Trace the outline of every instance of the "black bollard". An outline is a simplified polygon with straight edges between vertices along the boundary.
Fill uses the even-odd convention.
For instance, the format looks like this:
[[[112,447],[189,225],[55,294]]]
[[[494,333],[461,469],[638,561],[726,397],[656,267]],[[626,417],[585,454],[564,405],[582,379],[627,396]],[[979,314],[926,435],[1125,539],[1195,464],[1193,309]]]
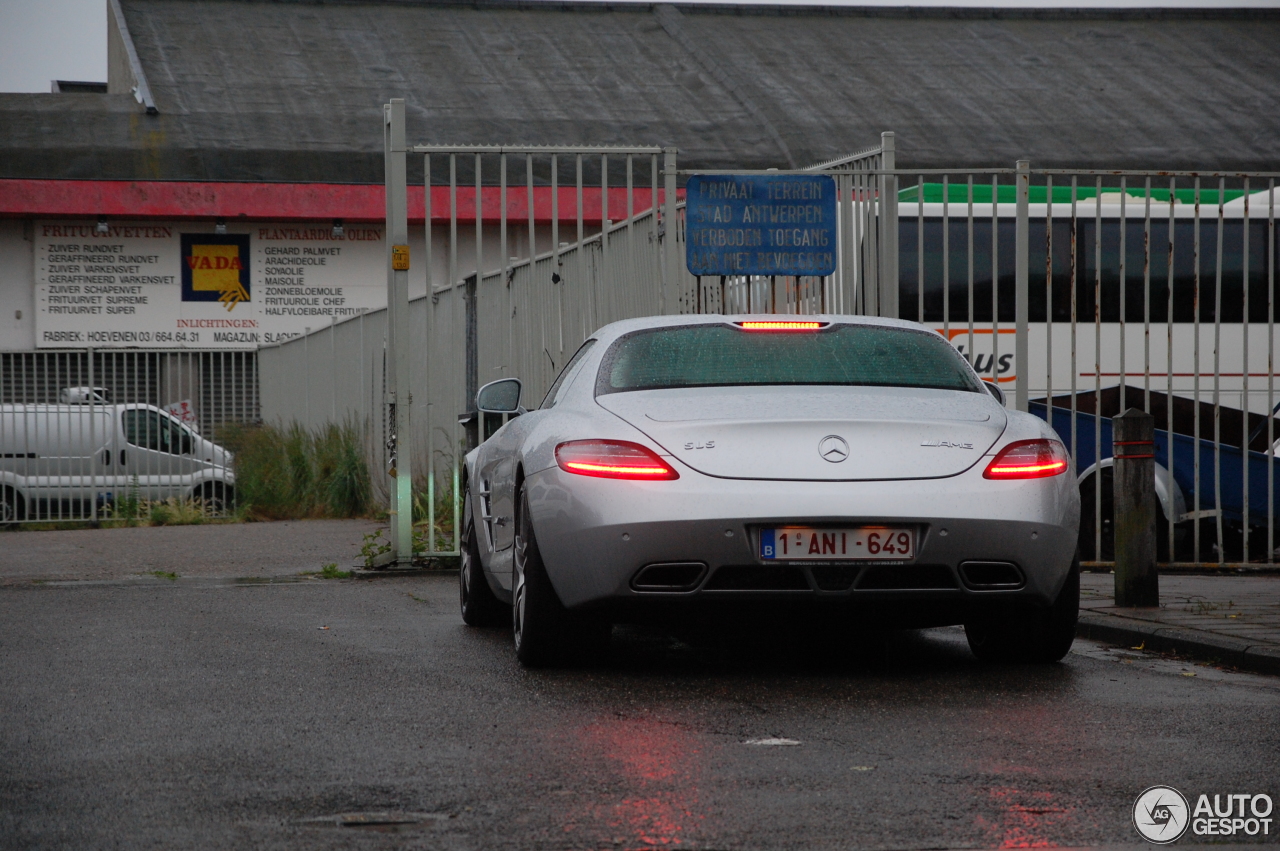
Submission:
[[[1154,488],[1154,418],[1142,410],[1131,408],[1113,419],[1113,447],[1114,463],[1113,488],[1115,569],[1114,580],[1116,605],[1124,607],[1155,607],[1160,605],[1156,556],[1156,500]]]

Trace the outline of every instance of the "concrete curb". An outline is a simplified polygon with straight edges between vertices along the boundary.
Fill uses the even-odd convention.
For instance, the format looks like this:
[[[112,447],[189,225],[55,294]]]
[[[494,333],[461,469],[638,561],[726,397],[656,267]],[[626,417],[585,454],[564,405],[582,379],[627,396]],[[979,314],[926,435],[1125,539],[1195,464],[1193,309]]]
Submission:
[[[1082,610],[1077,624],[1077,636],[1106,643],[1128,646],[1145,645],[1145,649],[1160,652],[1168,652],[1266,674],[1280,674],[1280,648],[1269,644],[1257,644],[1200,630],[1169,626],[1165,624]]]
[[[410,568],[390,567],[379,569],[369,569],[361,567],[354,567],[350,570],[352,579],[371,579],[457,575],[458,568],[427,567],[415,566]]]

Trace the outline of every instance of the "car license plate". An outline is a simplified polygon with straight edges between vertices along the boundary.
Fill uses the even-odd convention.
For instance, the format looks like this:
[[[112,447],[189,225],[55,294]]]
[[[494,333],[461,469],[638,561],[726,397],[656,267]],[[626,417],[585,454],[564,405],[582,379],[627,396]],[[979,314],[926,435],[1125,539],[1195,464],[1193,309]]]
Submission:
[[[791,526],[760,529],[760,557],[764,560],[908,560],[915,558],[916,534],[913,528],[877,526],[867,526],[836,528],[823,528]]]

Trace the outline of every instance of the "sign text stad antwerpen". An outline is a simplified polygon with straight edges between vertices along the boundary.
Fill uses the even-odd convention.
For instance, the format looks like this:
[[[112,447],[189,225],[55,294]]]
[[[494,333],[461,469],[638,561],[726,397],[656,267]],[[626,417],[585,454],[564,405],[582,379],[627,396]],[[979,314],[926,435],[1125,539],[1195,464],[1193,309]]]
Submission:
[[[836,189],[834,179],[827,175],[694,175],[688,181],[686,199],[687,266],[694,275],[791,275],[826,276],[835,272],[837,251]]]

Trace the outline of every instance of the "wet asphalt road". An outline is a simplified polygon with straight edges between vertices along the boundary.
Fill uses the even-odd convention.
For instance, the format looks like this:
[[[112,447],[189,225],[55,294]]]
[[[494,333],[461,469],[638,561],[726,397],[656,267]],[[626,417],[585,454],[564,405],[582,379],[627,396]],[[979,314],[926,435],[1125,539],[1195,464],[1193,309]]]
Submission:
[[[457,614],[454,576],[265,584],[189,579],[0,588],[0,844],[7,848],[439,848],[443,849],[680,848],[763,849],[1138,845],[1129,807],[1146,786],[1167,782],[1187,793],[1280,792],[1280,681],[1080,643],[1062,665],[991,667],[974,662],[957,629],[895,635],[878,663],[831,664],[820,646],[744,636],[726,645],[687,645],[658,630],[621,631],[607,666],[582,671],[528,672],[516,665],[507,631],[465,629]],[[338,827],[342,814],[411,824]],[[800,744],[747,744],[772,737]]]

